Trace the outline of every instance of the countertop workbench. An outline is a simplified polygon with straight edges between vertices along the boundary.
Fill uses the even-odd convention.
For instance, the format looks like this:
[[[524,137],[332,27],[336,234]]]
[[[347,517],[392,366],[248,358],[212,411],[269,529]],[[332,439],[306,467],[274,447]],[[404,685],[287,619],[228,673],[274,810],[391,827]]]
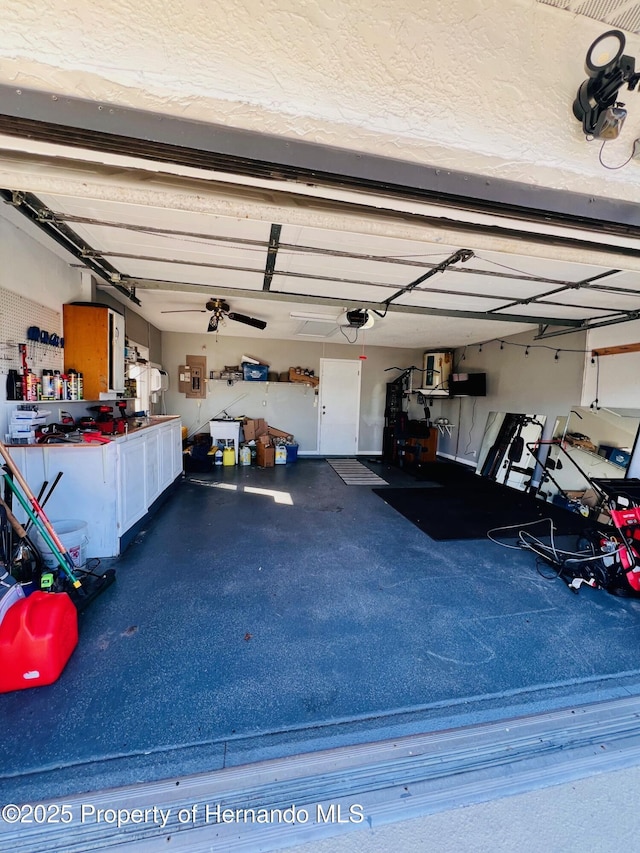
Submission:
[[[179,415],[152,416],[125,434],[110,436],[108,442],[57,443],[20,445],[7,445],[10,454],[33,492],[37,494],[45,481],[52,483],[59,471],[63,475],[45,508],[50,521],[76,519],[85,521],[88,526],[87,557],[114,557],[119,555],[133,536],[132,530],[182,474],[182,429]],[[26,521],[20,507],[13,507],[20,521]]]

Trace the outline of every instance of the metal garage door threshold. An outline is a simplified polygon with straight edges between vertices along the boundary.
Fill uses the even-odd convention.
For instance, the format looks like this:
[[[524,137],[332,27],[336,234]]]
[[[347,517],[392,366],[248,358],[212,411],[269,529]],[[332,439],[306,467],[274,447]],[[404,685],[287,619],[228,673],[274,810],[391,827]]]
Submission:
[[[68,797],[36,807],[4,807],[0,824],[0,848],[17,853],[86,853],[93,850],[125,849],[134,853],[157,851],[262,851],[275,850],[345,832],[366,829],[640,764],[640,704],[637,697],[629,697],[492,723],[261,762],[173,780]]]

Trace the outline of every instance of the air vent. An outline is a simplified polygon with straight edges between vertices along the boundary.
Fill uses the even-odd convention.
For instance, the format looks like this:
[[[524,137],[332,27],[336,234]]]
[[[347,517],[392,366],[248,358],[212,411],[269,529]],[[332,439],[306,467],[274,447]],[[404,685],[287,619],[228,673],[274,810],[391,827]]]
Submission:
[[[299,336],[321,338],[327,338],[334,334],[338,329],[337,321],[328,321],[324,320],[316,321],[304,320],[294,335]]]

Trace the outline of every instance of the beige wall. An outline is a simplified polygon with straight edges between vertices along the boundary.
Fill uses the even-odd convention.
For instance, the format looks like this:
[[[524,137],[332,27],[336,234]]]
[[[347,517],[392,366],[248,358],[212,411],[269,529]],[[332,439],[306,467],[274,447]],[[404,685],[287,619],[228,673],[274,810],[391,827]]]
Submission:
[[[170,373],[170,390],[165,396],[166,412],[180,414],[191,433],[208,430],[207,421],[225,410],[232,416],[263,417],[274,426],[293,433],[299,442],[301,454],[317,452],[317,397],[310,387],[295,387],[286,383],[238,382],[229,387],[225,381],[210,381],[207,385],[207,398],[202,401],[188,399],[177,391],[177,367],[185,362],[186,355],[204,355],[207,359],[207,372],[239,364],[243,354],[252,356],[270,364],[270,370],[280,373],[295,365],[313,369],[318,376],[321,358],[358,359],[363,353],[362,345],[352,346],[335,343],[297,342],[218,336],[217,340],[210,335],[190,335],[164,332],[162,336],[163,366]],[[381,453],[386,384],[398,376],[400,371],[386,369],[421,364],[422,351],[385,347],[365,347],[362,372],[359,453]],[[414,416],[421,417],[421,410],[416,407]]]
[[[485,372],[487,376],[487,397],[460,397],[442,403],[442,414],[457,425],[451,438],[443,437],[440,443],[440,450],[470,464],[475,464],[489,412],[508,412],[547,415],[545,437],[552,435],[556,417],[568,414],[570,409],[580,404],[587,333],[570,334],[545,342],[534,340],[534,333],[525,333],[505,339],[502,350],[500,341],[455,350],[455,368],[457,372]],[[556,361],[557,347],[561,350]]]

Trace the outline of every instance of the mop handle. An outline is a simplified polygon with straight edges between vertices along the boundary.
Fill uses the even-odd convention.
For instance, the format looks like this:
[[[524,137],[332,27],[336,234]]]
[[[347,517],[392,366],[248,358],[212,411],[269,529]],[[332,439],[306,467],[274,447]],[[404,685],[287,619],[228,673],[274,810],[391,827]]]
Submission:
[[[19,485],[24,495],[31,504],[35,513],[46,528],[51,538],[55,543],[59,551],[67,558],[69,566],[73,569],[74,565],[63,544],[60,540],[41,506],[38,502],[6,448],[6,446],[0,441],[0,453],[4,458],[8,468]],[[14,493],[18,493],[13,489]]]
[[[3,476],[23,508],[25,512],[40,533],[43,539],[74,587],[79,588],[81,584],[69,566],[75,567],[69,555],[66,551],[63,552],[57,545],[47,529],[36,515],[26,499],[11,480],[6,471]]]

